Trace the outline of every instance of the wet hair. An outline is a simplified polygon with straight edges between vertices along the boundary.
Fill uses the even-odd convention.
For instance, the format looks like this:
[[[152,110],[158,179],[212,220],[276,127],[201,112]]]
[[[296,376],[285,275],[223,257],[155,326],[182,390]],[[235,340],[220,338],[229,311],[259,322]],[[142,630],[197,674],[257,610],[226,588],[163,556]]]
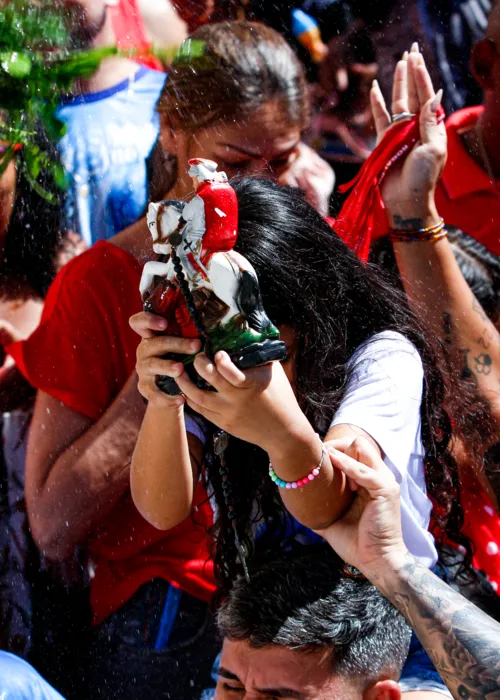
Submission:
[[[489,251],[483,244],[455,227],[447,226],[448,232],[448,238],[457,262],[464,278],[484,310],[493,323],[497,323],[500,319],[500,259]],[[387,236],[377,240],[372,247],[370,259],[393,277],[395,284],[402,288],[401,281],[392,245]]]
[[[260,23],[232,21],[217,23],[205,26],[193,33],[191,38],[205,42],[204,58],[198,65],[179,62],[173,63],[158,103],[158,110],[166,115],[170,126],[174,128],[193,131],[221,122],[231,121],[235,122],[249,115],[270,101],[278,101],[282,107],[283,116],[287,123],[295,125],[301,129],[307,126],[309,118],[308,89],[303,68],[291,48],[279,33]]]
[[[27,298],[31,297],[44,298],[56,273],[56,256],[61,246],[66,231],[65,222],[65,193],[56,187],[52,177],[45,169],[40,172],[38,183],[55,197],[55,203],[49,203],[37,190],[25,176],[23,166],[24,150],[20,149],[16,157],[17,163],[16,191],[13,210],[5,235],[4,247],[0,257],[0,295],[10,298]],[[42,126],[37,127],[37,143],[48,153],[51,160],[55,162],[60,160],[56,145],[48,138]]]
[[[367,579],[346,575],[343,563],[325,543],[319,545],[303,546],[293,552],[284,553],[252,570],[248,583],[244,577],[239,577],[218,612],[217,619],[219,630],[224,638],[233,641],[244,641],[254,648],[264,648],[272,644],[304,652],[324,648],[330,648],[332,674],[344,676],[366,688],[382,678],[398,679],[407,656],[411,635],[410,627],[389,601]]]
[[[438,357],[403,294],[388,283],[374,266],[364,265],[295,189],[283,188],[267,181],[248,178],[234,182],[239,204],[239,231],[236,249],[250,261],[258,275],[265,310],[274,324],[291,326],[295,330],[296,346],[295,387],[298,402],[316,432],[324,437],[344,396],[353,368],[347,363],[357,348],[380,332],[391,330],[405,335],[419,352],[424,368],[424,388],[421,406],[421,432],[426,455],[425,468],[428,492],[435,502],[435,516],[448,538],[470,549],[469,541],[461,534],[463,515],[460,503],[458,467],[451,451],[452,425],[446,407],[446,388]],[[276,488],[268,476],[269,461],[266,453],[258,447],[230,437],[226,453],[235,517],[233,521],[228,517],[219,463],[208,440],[205,454],[209,490],[218,503],[218,516],[214,528],[216,543],[214,558],[221,598],[225,595],[241,570],[236,555],[233,526],[237,530],[250,559],[268,544],[271,549],[283,542],[289,521]],[[258,540],[258,552],[251,532],[253,525],[262,520],[266,525],[266,537]]]

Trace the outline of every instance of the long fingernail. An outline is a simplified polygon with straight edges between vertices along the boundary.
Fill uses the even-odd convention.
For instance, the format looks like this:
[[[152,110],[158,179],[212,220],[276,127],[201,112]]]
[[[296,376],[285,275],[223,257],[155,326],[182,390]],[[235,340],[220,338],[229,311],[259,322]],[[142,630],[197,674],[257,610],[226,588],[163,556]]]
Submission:
[[[411,47],[411,51],[415,53],[419,53],[419,46],[418,42],[414,42]]]
[[[402,60],[406,61],[408,58],[408,51],[405,51],[402,56]]]
[[[378,88],[379,86],[378,82],[375,78],[372,83],[372,88]]]
[[[430,106],[430,108],[432,112],[437,113],[438,110],[442,100],[443,94],[443,89],[439,89],[434,98]]]

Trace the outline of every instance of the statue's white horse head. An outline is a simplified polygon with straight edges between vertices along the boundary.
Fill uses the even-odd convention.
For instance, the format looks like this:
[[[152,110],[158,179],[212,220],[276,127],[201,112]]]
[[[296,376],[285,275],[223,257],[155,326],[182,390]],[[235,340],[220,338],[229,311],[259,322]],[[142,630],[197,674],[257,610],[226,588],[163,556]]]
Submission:
[[[169,240],[170,235],[181,228],[182,218],[182,212],[186,203],[176,200],[168,200],[155,203],[150,203],[147,214],[147,223],[153,239],[153,246],[154,252],[158,254],[169,255],[171,252],[171,246]]]

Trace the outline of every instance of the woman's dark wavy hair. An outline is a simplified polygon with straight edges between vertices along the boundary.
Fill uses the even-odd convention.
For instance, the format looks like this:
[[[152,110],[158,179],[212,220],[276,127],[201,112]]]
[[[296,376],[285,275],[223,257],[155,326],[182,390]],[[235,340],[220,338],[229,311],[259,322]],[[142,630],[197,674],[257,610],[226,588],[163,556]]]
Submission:
[[[56,272],[56,256],[66,231],[64,209],[65,193],[56,186],[50,173],[44,170],[40,173],[38,183],[55,197],[55,203],[50,203],[37,192],[24,175],[24,154],[22,148],[16,156],[17,164],[16,191],[13,210],[5,236],[4,246],[0,258],[0,294],[9,298],[32,297],[44,298]],[[37,131],[37,142],[49,155],[53,162],[59,160],[58,148],[47,136],[41,124]]]
[[[417,349],[422,359],[425,380],[421,410],[422,438],[426,453],[425,463],[428,492],[435,502],[435,515],[448,539],[465,546],[470,560],[470,543],[461,533],[463,514],[460,503],[458,467],[451,452],[452,424],[445,407],[445,385],[438,358],[427,341],[420,323],[410,310],[405,296],[386,281],[374,266],[362,264],[332,230],[328,224],[303,198],[297,190],[280,187],[270,182],[256,179],[244,179],[234,183],[239,203],[239,231],[236,249],[252,263],[258,275],[265,309],[275,325],[287,324],[293,327],[296,337],[296,395],[302,409],[316,431],[324,437],[343,398],[350,376],[348,361],[358,346],[382,331],[393,330],[405,335]],[[268,555],[270,549],[283,543],[290,522],[274,485],[268,477],[268,456],[262,449],[230,437],[226,457],[235,515],[234,521],[228,518],[218,461],[208,443],[206,459],[209,488],[219,507],[214,530],[216,545],[214,555],[216,573],[219,584],[219,599],[225,595],[241,569],[235,550],[234,526],[249,557]],[[251,528],[262,518],[266,525],[266,537],[255,546]]]

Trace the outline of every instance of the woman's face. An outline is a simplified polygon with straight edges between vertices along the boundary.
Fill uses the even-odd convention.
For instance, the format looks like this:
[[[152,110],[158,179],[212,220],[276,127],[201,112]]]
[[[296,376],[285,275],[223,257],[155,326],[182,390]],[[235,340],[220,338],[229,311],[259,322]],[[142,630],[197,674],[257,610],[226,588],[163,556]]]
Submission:
[[[275,102],[270,102],[248,116],[233,123],[224,122],[190,133],[182,131],[170,132],[166,139],[162,139],[163,147],[177,156],[179,180],[188,188],[185,195],[193,189],[190,179],[186,177],[189,158],[200,157],[211,159],[219,164],[219,169],[226,172],[228,177],[263,177],[277,180],[285,174],[297,157],[301,135],[299,126],[289,124],[284,118],[281,106]]]

